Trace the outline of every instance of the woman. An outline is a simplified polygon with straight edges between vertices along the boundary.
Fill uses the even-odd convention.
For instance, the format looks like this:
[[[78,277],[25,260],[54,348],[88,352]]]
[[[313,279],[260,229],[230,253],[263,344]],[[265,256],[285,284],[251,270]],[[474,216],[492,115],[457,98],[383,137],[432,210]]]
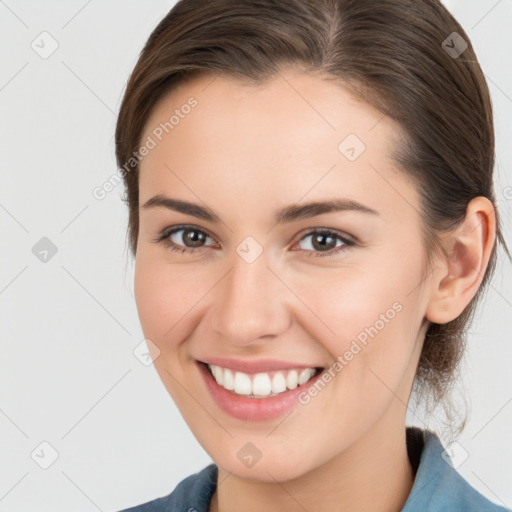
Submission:
[[[493,193],[494,139],[492,108],[484,77],[466,33],[439,1],[362,0],[181,0],[152,32],[128,81],[116,128],[116,155],[126,183],[131,251],[135,258],[135,295],[141,324],[158,373],[191,430],[215,463],[181,482],[170,495],[136,507],[130,511],[335,510],[351,511],[506,510],[483,497],[458,474],[436,433],[404,424],[412,392],[444,405],[463,351],[465,330],[495,266],[497,241],[504,243]]]

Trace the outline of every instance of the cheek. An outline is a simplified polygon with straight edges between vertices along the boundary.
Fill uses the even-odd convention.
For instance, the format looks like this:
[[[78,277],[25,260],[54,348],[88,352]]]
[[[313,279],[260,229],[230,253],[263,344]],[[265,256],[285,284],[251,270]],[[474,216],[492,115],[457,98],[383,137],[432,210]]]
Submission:
[[[297,280],[297,294],[315,315],[306,312],[303,319],[307,318],[306,329],[321,342],[334,359],[342,356],[347,363],[343,370],[348,380],[361,383],[364,378],[368,382],[375,379],[367,374],[370,368],[384,380],[394,384],[402,376],[410,360],[422,318],[422,304],[416,293],[410,293],[420,281],[420,259],[411,256],[408,261],[390,257],[380,259],[374,263],[349,267],[340,270],[328,269],[329,278],[318,275],[312,278]]]
[[[391,286],[382,278],[382,274],[373,273],[368,268],[345,268],[340,271],[332,269],[326,269],[323,276],[318,274],[313,278],[301,276],[293,290],[309,308],[309,313],[304,314],[309,318],[308,328],[315,332],[319,340],[332,340],[332,348],[337,351],[346,347],[339,344],[356,337],[368,327],[376,323],[380,331],[383,326],[379,316],[384,315],[390,318],[395,318],[396,306],[394,310],[392,305],[401,299],[399,291]],[[364,333],[359,338],[364,342]]]
[[[196,271],[193,276],[184,266],[173,265],[160,261],[141,251],[137,256],[135,270],[134,285],[135,299],[142,328],[145,336],[155,342],[162,351],[171,348],[174,340],[179,339],[179,333],[183,331],[192,312],[208,288],[208,283],[199,278]]]
[[[168,392],[182,411],[190,407],[190,398],[182,386],[189,378],[186,354],[180,351],[180,345],[188,339],[199,308],[200,300],[208,290],[208,283],[197,278],[193,278],[183,266],[171,265],[142,250],[137,253],[134,281],[134,292],[140,323],[145,337],[153,342],[158,349],[158,356],[154,360],[154,366]]]

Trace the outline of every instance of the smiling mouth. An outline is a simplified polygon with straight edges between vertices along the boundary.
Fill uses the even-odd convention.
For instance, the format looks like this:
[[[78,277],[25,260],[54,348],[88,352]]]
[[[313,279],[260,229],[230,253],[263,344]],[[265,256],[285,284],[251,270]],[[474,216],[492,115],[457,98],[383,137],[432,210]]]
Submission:
[[[263,399],[277,396],[305,384],[316,375],[325,369],[322,367],[317,367],[290,369],[265,372],[253,373],[252,374],[233,370],[212,364],[202,363],[218,385],[236,395],[248,398]]]

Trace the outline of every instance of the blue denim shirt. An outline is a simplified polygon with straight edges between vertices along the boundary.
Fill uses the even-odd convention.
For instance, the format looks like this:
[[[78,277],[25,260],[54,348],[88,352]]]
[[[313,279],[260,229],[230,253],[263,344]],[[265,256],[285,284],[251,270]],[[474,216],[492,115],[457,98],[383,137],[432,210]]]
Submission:
[[[422,430],[417,427],[407,427],[406,433],[408,454],[416,474],[413,486],[406,502],[401,512],[509,512],[509,510],[491,502],[470,485],[454,468],[448,455],[436,434],[428,430]],[[186,478],[179,483],[173,492],[168,495],[120,512],[208,512],[210,501],[216,488],[217,468],[216,464],[210,464],[201,471]]]

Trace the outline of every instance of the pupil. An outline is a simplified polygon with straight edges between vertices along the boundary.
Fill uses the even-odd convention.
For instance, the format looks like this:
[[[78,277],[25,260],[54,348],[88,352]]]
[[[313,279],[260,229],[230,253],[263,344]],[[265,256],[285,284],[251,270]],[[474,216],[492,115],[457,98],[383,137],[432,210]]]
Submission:
[[[185,244],[194,247],[200,246],[203,241],[204,243],[204,234],[193,230],[187,230],[186,233],[185,240]]]

